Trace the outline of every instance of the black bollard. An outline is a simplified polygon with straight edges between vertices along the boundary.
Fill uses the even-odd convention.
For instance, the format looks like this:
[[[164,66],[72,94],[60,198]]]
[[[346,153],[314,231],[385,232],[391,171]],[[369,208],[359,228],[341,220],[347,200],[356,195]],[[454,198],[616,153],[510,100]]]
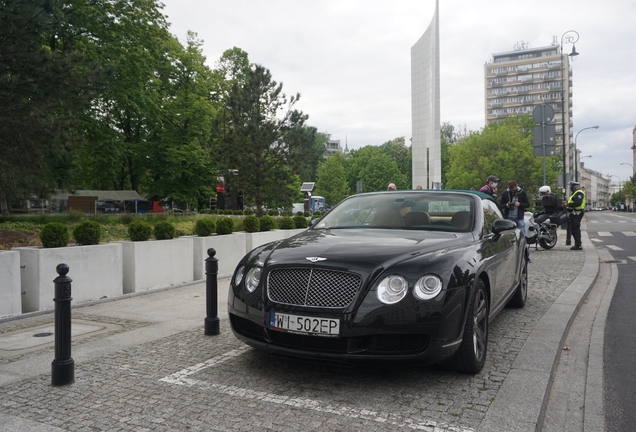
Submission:
[[[218,293],[217,279],[218,271],[218,259],[213,256],[217,253],[214,248],[209,248],[207,252],[209,256],[206,260],[206,313],[207,315],[204,321],[205,325],[205,335],[218,335],[220,332],[219,323],[219,319],[217,315],[218,309],[218,301],[217,297]]]
[[[52,386],[59,386],[69,384],[75,382],[74,371],[74,361],[71,356],[71,285],[72,279],[68,277],[69,265],[62,263],[56,266],[56,271],[59,276],[54,279],[55,291],[55,358],[52,363]]]

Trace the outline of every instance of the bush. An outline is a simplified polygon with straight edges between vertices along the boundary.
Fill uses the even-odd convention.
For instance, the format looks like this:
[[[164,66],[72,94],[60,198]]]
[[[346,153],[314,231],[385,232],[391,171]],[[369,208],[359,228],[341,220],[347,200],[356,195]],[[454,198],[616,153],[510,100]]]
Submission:
[[[252,209],[245,209],[244,211],[244,215],[248,216],[253,215],[254,215],[254,210]]]
[[[293,219],[294,223],[296,228],[306,228],[308,227],[308,223],[307,219],[303,216],[295,216]]]
[[[286,210],[281,213],[281,216],[285,217],[289,217],[293,216],[293,215],[292,211]]]
[[[260,219],[260,231],[269,231],[275,228],[275,220],[270,216],[262,216]]]
[[[270,209],[267,213],[268,216],[279,216],[279,211],[274,209]]]
[[[282,218],[279,221],[279,228],[282,229],[294,229],[296,228],[294,220],[291,217],[287,216]]]
[[[132,241],[145,241],[149,240],[152,234],[153,229],[151,225],[147,222],[143,220],[139,219],[130,223],[127,230],[128,235]]]
[[[154,231],[154,237],[158,240],[168,239],[172,239],[175,237],[176,231],[174,224],[168,221],[161,221],[155,224]]]
[[[234,210],[233,213],[234,215],[241,216],[243,215],[243,210]]]
[[[303,211],[303,216],[306,217],[310,217],[311,213],[309,211],[305,211],[304,213]]]
[[[304,216],[304,212],[298,211],[300,212],[297,212],[295,216]]]
[[[48,222],[42,229],[39,234],[40,239],[44,248],[48,248],[63,247],[67,245],[70,239],[69,231],[66,225],[60,222]]]
[[[219,235],[223,235],[230,234],[233,232],[234,228],[234,223],[232,219],[225,217],[221,217],[216,224],[216,233]]]
[[[243,221],[245,231],[251,233],[256,232],[260,232],[261,228],[260,220],[254,216],[246,216]]]
[[[81,245],[94,245],[99,244],[102,234],[101,226],[98,222],[91,220],[85,220],[76,225],[73,231],[73,236],[76,242]]]
[[[196,223],[194,229],[194,233],[198,236],[208,236],[212,235],[215,231],[216,226],[214,221],[210,218],[206,218],[202,219],[198,219]]]

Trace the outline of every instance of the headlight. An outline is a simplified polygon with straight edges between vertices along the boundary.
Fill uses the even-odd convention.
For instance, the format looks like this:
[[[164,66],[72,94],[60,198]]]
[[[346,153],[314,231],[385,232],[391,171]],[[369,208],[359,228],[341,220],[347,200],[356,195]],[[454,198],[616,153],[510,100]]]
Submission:
[[[262,267],[255,266],[248,271],[246,276],[245,283],[246,288],[250,293],[254,291],[257,287],[260,281],[262,273]]]
[[[428,300],[433,298],[437,296],[441,291],[443,285],[441,279],[437,275],[429,274],[420,278],[416,283],[414,287],[413,293],[416,298],[420,300]]]
[[[234,284],[235,286],[239,286],[242,281],[244,276],[245,268],[246,267],[242,266],[236,271],[234,279]]]
[[[405,297],[408,289],[408,283],[404,277],[397,275],[391,275],[383,279],[379,284],[377,290],[377,297],[380,302],[387,304],[393,304],[398,302]]]

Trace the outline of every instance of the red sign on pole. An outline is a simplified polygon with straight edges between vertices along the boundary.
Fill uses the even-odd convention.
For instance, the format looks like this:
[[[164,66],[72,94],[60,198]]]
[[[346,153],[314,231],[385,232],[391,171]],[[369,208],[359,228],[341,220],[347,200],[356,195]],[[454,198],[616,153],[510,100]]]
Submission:
[[[217,184],[216,187],[216,192],[219,193],[224,193],[225,191],[225,185],[223,184]]]

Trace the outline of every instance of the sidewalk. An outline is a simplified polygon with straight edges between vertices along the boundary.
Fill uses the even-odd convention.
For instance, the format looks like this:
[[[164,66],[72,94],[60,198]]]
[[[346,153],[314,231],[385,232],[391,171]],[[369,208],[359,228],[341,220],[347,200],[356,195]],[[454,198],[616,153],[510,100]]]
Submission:
[[[49,333],[54,315],[37,313],[0,322],[0,431],[33,430],[224,430],[225,417],[210,426],[205,413],[177,415],[166,411],[168,406],[197,406],[201,401],[188,399],[208,393],[187,392],[191,387],[182,388],[176,395],[157,394],[156,384],[145,386],[146,381],[158,382],[161,378],[193,365],[196,359],[206,364],[228,353],[245,351],[232,335],[227,320],[226,304],[229,282],[227,278],[218,280],[218,299],[221,336],[203,336],[206,307],[204,282],[158,290],[138,295],[74,306],[72,313],[74,332],[72,354],[76,367],[76,384],[63,387],[50,387],[53,336],[34,338],[33,334]],[[498,326],[515,334],[506,338],[519,350],[509,370],[500,371],[502,360],[511,349],[492,336],[488,361],[497,362],[496,374],[502,375],[500,382],[491,377],[477,375],[474,380],[486,379],[493,386],[496,395],[478,403],[471,417],[465,416],[469,429],[438,429],[447,430],[522,431],[533,431],[545,414],[548,392],[560,354],[562,344],[574,317],[597,275],[599,267],[598,257],[584,230],[583,235],[584,252],[569,251],[565,243],[565,231],[559,230],[559,242],[552,251],[531,251],[530,290],[534,304],[526,307],[525,314],[548,310],[535,322],[518,322],[513,313],[506,317],[515,328],[509,329],[507,321]],[[227,401],[227,412],[240,412],[246,402],[239,396],[219,384],[206,384],[226,395],[220,399],[209,395],[208,404],[217,405],[224,399],[237,399],[236,406]],[[450,389],[461,384],[463,378],[443,373],[438,380],[447,380]],[[562,292],[553,298],[543,292],[549,284],[562,286]],[[246,430],[253,420],[247,411],[244,423],[233,423],[232,430]],[[143,407],[154,405],[162,414],[144,415]],[[56,403],[71,416],[66,420],[54,413]],[[281,384],[274,378],[265,388],[276,391]],[[106,394],[97,396],[83,392],[95,392],[97,382]],[[222,379],[232,383],[226,376],[238,372],[227,366]],[[248,359],[251,368],[262,359],[256,354]],[[279,430],[276,421],[271,419],[269,430]],[[306,429],[305,419],[298,419],[298,427]],[[101,414],[110,407],[118,411],[108,415]],[[376,418],[372,424],[379,430],[384,430]],[[122,399],[132,406],[122,407]],[[348,429],[347,425],[337,424],[340,429]],[[409,424],[411,416],[401,418]],[[465,423],[461,415],[457,423]],[[92,419],[98,413],[101,420]]]

